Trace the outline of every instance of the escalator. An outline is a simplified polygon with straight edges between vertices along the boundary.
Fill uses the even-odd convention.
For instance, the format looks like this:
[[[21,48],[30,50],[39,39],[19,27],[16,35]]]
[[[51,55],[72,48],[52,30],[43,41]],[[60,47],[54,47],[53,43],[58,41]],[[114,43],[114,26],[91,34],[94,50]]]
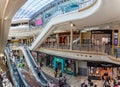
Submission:
[[[17,87],[30,87],[26,82],[23,76],[19,70],[17,65],[17,61],[15,59],[15,63],[13,63],[10,55],[10,49],[8,48],[7,47],[5,51],[7,58],[7,60],[10,72],[14,86]]]
[[[27,48],[23,47],[21,47],[22,51],[24,55],[29,68],[29,70],[30,68],[32,72],[37,81],[39,82],[41,86],[46,87],[50,84],[49,82],[42,72],[43,71],[39,68],[38,67],[33,58],[32,57],[31,53],[30,52]]]
[[[55,79],[50,77],[49,75],[45,74],[46,73],[42,71],[40,67],[39,69],[40,73],[43,78],[49,83],[47,84],[50,84],[55,83],[53,84],[57,83],[57,82],[53,80],[57,80]],[[38,67],[38,66],[35,61],[30,51],[31,50],[26,49],[30,56],[32,61],[33,61],[34,65]]]

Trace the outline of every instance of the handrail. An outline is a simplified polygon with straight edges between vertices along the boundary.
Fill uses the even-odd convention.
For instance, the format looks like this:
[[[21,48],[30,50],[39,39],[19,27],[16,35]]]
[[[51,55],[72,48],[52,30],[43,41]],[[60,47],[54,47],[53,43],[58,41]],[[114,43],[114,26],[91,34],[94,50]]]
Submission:
[[[10,59],[9,55],[7,55],[11,52],[7,51],[10,49],[6,48],[6,52],[5,50],[7,56],[8,62],[10,68],[11,74],[13,81],[15,87],[21,87],[20,83],[18,83],[20,82],[16,80],[18,79],[16,79],[14,74],[12,73],[14,73],[13,70],[12,66],[10,62],[12,59]],[[15,64],[14,66],[16,67],[16,71],[18,72],[19,78],[18,76],[19,80],[23,81],[22,82],[22,86],[25,87],[30,87],[25,80],[22,75],[18,68],[16,61],[15,61],[14,65]],[[7,53],[8,53],[8,54],[7,54]]]
[[[20,71],[20,69],[18,67],[16,62],[18,61],[15,61],[15,63],[16,67],[21,79],[25,86],[26,87],[30,87],[28,84]]]
[[[33,65],[30,59],[28,59],[28,55],[29,55],[30,58],[30,55],[28,54],[26,53],[28,53],[27,49],[26,51],[24,47],[21,47],[22,50],[24,55],[25,55],[25,58],[29,68],[30,68],[37,81],[43,86],[47,86],[48,84],[42,82],[39,78],[38,73],[37,75],[37,70],[34,69],[38,67],[34,64],[35,65]]]
[[[97,1],[98,0],[95,0],[94,3],[92,3],[89,5],[85,7],[78,10],[79,12],[82,11],[83,11],[93,6]],[[91,1],[89,0],[84,3]]]
[[[30,55],[31,59],[36,67],[38,67],[38,66],[35,61],[29,50],[26,48],[29,55]],[[43,73],[41,69],[39,70],[42,76],[47,82],[47,83],[51,83],[50,82]]]
[[[32,60],[36,67],[38,67],[38,66],[32,56],[29,50],[28,49],[27,47],[26,49],[30,56]]]
[[[8,65],[9,67],[10,73],[12,77],[12,81],[15,87],[20,87],[15,79],[13,72],[12,65],[11,67],[9,56],[9,52],[7,47],[5,51],[7,58]]]
[[[115,47],[117,48],[112,48],[112,46],[110,45],[104,45],[100,46],[102,45],[97,46],[99,45],[87,44],[81,44],[83,45],[78,44],[74,44],[72,47],[72,50],[84,51],[91,52],[95,52],[99,54],[100,53],[106,54],[112,56],[117,57],[115,58],[120,58],[120,48],[119,48]],[[43,43],[41,47],[46,48],[62,49],[66,49],[69,50],[70,49],[70,45],[68,44],[58,44],[60,45],[54,44],[54,45],[49,43],[47,44],[48,43]]]

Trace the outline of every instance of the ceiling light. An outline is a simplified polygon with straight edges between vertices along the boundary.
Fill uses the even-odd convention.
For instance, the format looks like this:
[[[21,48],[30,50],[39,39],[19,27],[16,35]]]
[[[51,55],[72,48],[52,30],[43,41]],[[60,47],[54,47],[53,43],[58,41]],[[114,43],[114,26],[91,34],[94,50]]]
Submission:
[[[0,53],[0,57],[3,57],[5,55],[2,53]]]
[[[70,26],[73,27],[76,25],[72,23],[71,22]]]
[[[3,19],[6,20],[8,19],[8,16],[7,16]]]

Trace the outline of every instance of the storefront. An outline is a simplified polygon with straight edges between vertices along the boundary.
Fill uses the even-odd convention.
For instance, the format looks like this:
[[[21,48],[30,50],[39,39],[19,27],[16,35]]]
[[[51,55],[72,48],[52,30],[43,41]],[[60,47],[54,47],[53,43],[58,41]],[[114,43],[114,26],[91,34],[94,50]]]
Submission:
[[[76,64],[75,60],[68,59],[64,59],[59,57],[54,57],[54,69],[58,68],[56,69],[58,70],[62,70],[62,72],[67,73],[67,74],[76,76]]]
[[[114,69],[117,68],[117,70],[120,66],[115,64],[102,62],[89,62],[87,63],[88,67],[88,76],[92,78],[92,79],[99,80],[108,78],[109,77],[112,81],[114,78],[115,76],[116,78]],[[120,74],[118,75],[118,70],[116,71],[117,73],[117,75],[118,77]]]
[[[92,30],[91,32],[92,36],[91,34],[92,40],[92,44],[95,45],[101,46],[104,45],[108,45],[108,44],[112,45],[112,30]]]
[[[65,58],[55,56],[46,54],[46,58],[45,56],[46,60],[47,61],[43,61],[47,64],[45,65],[54,69],[57,69],[57,71],[62,71],[63,73],[67,73],[67,74],[76,76],[76,60],[73,60]]]
[[[54,59],[52,55],[50,55],[46,54],[46,61],[44,61],[46,66],[53,68],[54,68]]]

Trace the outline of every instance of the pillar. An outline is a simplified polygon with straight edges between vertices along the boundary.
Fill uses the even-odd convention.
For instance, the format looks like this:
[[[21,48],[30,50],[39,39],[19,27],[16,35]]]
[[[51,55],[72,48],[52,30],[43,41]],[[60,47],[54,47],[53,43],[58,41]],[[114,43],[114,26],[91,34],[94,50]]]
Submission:
[[[119,24],[118,35],[118,46],[120,46],[120,26]]]
[[[45,63],[46,61],[45,65],[48,66],[49,64],[49,59],[50,57],[47,53],[45,59],[46,59]],[[55,64],[55,63],[54,62],[54,64]]]
[[[70,40],[70,38],[69,40],[70,36],[67,36],[67,42],[68,40],[67,46],[69,46]]]
[[[57,32],[56,36],[57,48],[59,48],[59,34]]]
[[[82,42],[82,32],[80,30],[80,45],[79,50],[81,50]]]
[[[70,50],[72,50],[73,46],[73,29],[71,29],[70,34]]]
[[[112,30],[112,54],[114,54],[114,30]]]
[[[115,66],[113,69],[113,73],[114,77],[113,76],[114,80],[116,76],[117,78],[117,68]]]
[[[78,74],[81,76],[88,76],[88,71],[87,62],[85,61],[79,61]]]
[[[82,44],[82,32],[80,30],[80,47]]]
[[[74,61],[74,76],[77,76],[78,74],[79,61],[75,60]]]

